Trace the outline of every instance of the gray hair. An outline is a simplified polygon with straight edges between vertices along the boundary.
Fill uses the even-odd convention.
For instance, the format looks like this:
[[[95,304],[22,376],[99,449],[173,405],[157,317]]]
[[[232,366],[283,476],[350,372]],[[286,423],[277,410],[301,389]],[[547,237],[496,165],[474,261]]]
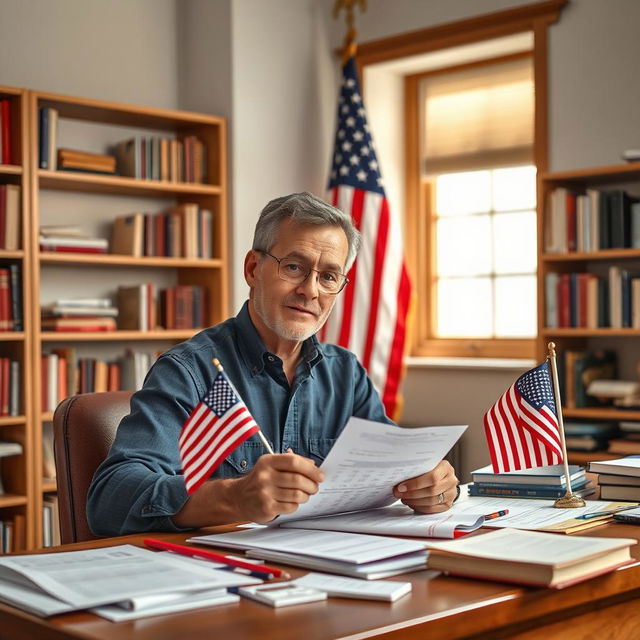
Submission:
[[[355,260],[361,242],[360,233],[355,227],[350,216],[333,206],[307,192],[303,192],[280,197],[270,201],[261,212],[255,229],[252,250],[270,251],[277,240],[277,228],[282,220],[289,218],[297,224],[308,225],[328,225],[339,226],[345,233],[348,243],[348,253],[344,272],[348,272]]]

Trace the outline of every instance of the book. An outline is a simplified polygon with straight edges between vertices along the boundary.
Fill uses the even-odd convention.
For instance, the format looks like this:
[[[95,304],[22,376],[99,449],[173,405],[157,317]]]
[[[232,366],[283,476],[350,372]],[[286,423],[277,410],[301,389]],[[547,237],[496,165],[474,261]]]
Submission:
[[[564,469],[563,465],[553,465],[545,467],[536,467],[517,471],[502,473],[493,473],[491,464],[471,472],[472,478],[474,483],[489,483],[509,485],[537,485],[554,487],[562,487],[566,486],[566,480],[564,476]],[[576,465],[569,465],[570,478],[572,483],[580,478],[584,477],[585,469]]]
[[[429,543],[428,568],[451,574],[530,585],[550,587],[560,589],[610,571],[633,562],[629,548],[638,541],[630,538],[593,538],[582,536],[570,536],[560,537],[550,533],[507,529],[454,541]]]
[[[55,318],[43,318],[41,323],[43,330],[64,331],[112,331],[117,329],[116,320],[110,317],[88,317],[69,318],[53,317]]]
[[[629,438],[617,438],[609,441],[607,452],[611,453],[623,455],[636,454],[640,454],[640,440],[637,440]]]
[[[604,473],[640,477],[640,455],[633,455],[617,459],[604,461],[591,461],[588,465],[588,471],[596,473]]]
[[[363,584],[361,580],[349,578],[329,576],[316,573],[309,573],[294,581],[295,584],[324,591],[330,597],[338,597],[387,601],[392,602],[411,592],[412,586],[410,582],[385,581],[372,582]]]
[[[634,487],[640,487],[640,477],[625,475],[598,473],[598,485],[620,485]]]
[[[521,485],[516,487],[502,486],[490,486],[479,484],[469,484],[468,491],[470,496],[503,497],[508,497],[538,499],[554,499],[566,496],[566,491],[564,488],[536,487],[531,488],[527,485]],[[572,486],[572,493],[577,496],[584,497],[595,493],[595,488],[585,486],[589,483],[586,481],[576,486]]]
[[[627,501],[640,502],[640,486],[612,485],[600,485],[600,497],[604,500]]]
[[[135,257],[140,257],[144,255],[143,239],[144,217],[142,213],[136,213],[129,215],[116,217],[112,227],[111,244],[111,253],[116,254],[129,255]]]

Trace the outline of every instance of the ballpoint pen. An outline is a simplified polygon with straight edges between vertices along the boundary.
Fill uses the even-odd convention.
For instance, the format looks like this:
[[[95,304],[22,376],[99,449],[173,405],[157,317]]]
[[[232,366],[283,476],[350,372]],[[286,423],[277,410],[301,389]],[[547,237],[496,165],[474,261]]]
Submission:
[[[585,520],[608,515],[612,515],[619,512],[637,508],[637,505],[632,505],[628,506],[620,507],[614,509],[595,512],[588,513],[576,516],[576,519],[585,519]]]
[[[288,573],[279,569],[265,565],[259,565],[239,559],[226,556],[213,552],[196,548],[150,538],[143,539],[143,542],[149,548],[174,552],[178,554],[193,557],[201,558],[226,565],[230,567],[237,568],[249,571],[256,577],[264,579],[270,579],[274,577],[280,577],[288,579],[290,577]]]
[[[484,521],[489,520],[497,518],[508,514],[509,510],[508,509],[504,509],[484,516]]]

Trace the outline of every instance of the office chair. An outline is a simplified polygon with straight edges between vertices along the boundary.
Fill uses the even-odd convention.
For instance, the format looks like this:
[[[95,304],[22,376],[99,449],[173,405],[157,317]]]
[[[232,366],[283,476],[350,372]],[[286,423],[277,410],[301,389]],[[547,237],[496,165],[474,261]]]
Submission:
[[[88,525],[86,515],[86,503],[88,491],[92,478],[98,466],[105,458],[114,439],[119,422],[130,410],[131,391],[118,391],[115,392],[78,394],[67,398],[56,408],[53,420],[55,464],[56,465],[61,542],[65,544],[96,539]]]

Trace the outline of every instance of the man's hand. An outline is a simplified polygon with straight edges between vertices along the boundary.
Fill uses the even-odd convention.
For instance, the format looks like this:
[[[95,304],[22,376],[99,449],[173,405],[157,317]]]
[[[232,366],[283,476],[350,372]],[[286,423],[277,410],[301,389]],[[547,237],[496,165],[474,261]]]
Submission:
[[[232,491],[236,509],[243,514],[245,519],[258,523],[266,523],[279,515],[296,511],[299,505],[308,501],[309,497],[318,491],[318,485],[324,478],[322,473],[312,460],[293,453],[264,455],[259,458],[254,468],[244,477],[235,481]]]
[[[421,513],[436,513],[445,511],[449,509],[456,497],[458,480],[450,463],[443,459],[432,471],[402,482],[394,487],[393,495],[406,505]]]

